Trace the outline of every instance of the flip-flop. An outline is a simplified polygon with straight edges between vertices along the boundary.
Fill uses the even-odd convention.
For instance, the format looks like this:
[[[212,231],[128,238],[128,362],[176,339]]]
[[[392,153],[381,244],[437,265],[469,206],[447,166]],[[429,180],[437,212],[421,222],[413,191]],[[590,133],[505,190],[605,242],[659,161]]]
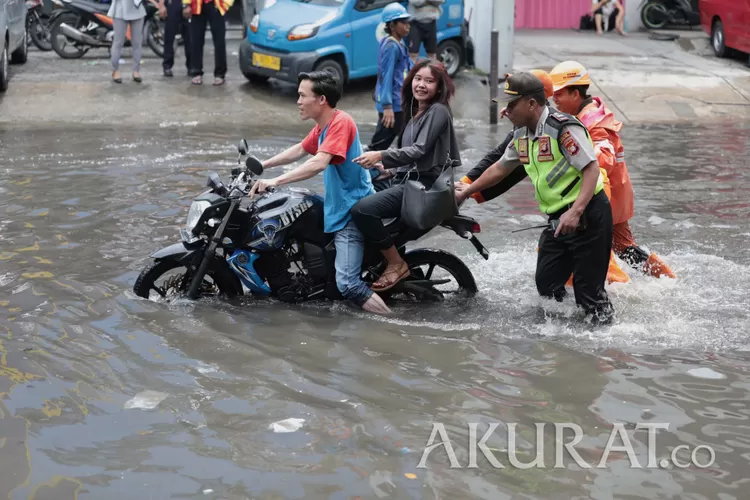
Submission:
[[[405,271],[399,275],[393,280],[386,278],[396,274],[396,271],[392,271],[385,273],[372,285],[371,289],[375,292],[381,292],[386,291],[392,288],[402,280],[411,274],[407,264],[407,267]],[[377,284],[378,283],[385,278],[386,284],[378,287]]]
[[[220,77],[215,77],[213,83],[214,86],[219,86],[224,84],[225,83],[225,79]]]
[[[192,78],[191,83],[195,85],[201,85],[202,83],[202,76],[199,75]]]

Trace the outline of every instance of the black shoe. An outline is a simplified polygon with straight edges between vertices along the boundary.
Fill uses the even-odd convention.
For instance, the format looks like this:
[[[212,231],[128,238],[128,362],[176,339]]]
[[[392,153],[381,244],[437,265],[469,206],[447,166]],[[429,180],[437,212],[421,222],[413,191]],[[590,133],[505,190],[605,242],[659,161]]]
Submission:
[[[166,67],[163,71],[163,76],[168,77],[173,77],[173,73],[171,69],[166,69]]]

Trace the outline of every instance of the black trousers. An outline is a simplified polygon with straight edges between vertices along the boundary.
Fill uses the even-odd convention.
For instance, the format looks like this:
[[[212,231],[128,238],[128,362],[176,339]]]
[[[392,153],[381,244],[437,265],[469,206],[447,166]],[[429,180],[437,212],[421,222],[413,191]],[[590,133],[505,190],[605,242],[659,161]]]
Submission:
[[[190,23],[182,14],[183,7],[180,0],[169,0],[166,6],[167,10],[167,17],[165,23],[164,46],[163,69],[171,69],[174,64],[174,43],[176,35],[180,33],[183,39],[187,70],[190,72],[191,68],[191,51],[192,53],[190,30]]]
[[[216,7],[214,3],[203,3],[201,14],[197,15],[193,14],[190,21],[191,29],[192,49],[191,58],[192,62],[191,71],[191,76],[203,75],[203,52],[205,41],[205,34],[207,25],[210,26],[214,47],[214,77],[224,78],[227,71],[226,38],[226,28],[225,19]]]
[[[389,188],[368,196],[358,201],[351,210],[351,214],[355,223],[365,238],[366,242],[380,250],[386,250],[395,244],[385,228],[382,219],[400,217],[404,187],[399,178],[391,188]]]
[[[565,285],[571,274],[574,274],[573,284],[576,303],[583,308],[586,314],[592,314],[597,322],[607,322],[611,320],[614,313],[612,305],[604,288],[606,279],[613,237],[613,223],[610,203],[605,193],[603,191],[593,196],[580,220],[581,229],[573,233],[555,238],[552,229],[545,229],[540,237],[536,276],[536,285],[540,295],[562,301],[566,294]],[[550,215],[550,219],[559,218],[561,213]]]

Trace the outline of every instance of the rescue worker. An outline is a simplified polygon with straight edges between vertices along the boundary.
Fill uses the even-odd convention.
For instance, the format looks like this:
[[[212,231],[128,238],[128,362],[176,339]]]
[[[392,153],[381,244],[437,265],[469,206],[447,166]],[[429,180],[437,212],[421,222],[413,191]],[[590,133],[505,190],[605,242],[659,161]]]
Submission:
[[[501,195],[527,177],[526,170],[520,165],[499,183],[480,192],[473,193],[472,198],[480,204],[493,199]],[[479,163],[460,180],[461,183],[470,184],[481,176],[481,174],[502,157],[508,145],[512,142],[514,133],[512,130],[501,143],[487,154]],[[607,283],[628,283],[630,279],[617,263],[611,251],[607,276]],[[529,71],[543,82],[545,95],[548,100],[554,96],[552,79],[546,71],[539,69]],[[605,171],[602,169],[605,186],[605,194],[611,199],[609,182]],[[567,286],[572,286],[572,278],[567,282]],[[506,111],[502,109],[501,114]]]
[[[547,104],[542,81],[528,71],[507,76],[503,95],[495,102],[507,102],[506,114],[515,127],[513,139],[501,158],[486,170],[478,179],[468,186],[460,183],[456,185],[456,197],[459,204],[472,195],[499,183],[519,166],[523,166],[533,184],[540,211],[549,217],[550,227],[544,230],[540,238],[535,280],[539,295],[562,301],[566,293],[565,284],[572,271],[574,277],[573,285],[576,302],[595,323],[610,323],[615,313],[604,286],[612,244],[612,214],[608,198],[604,192],[604,179],[599,169],[593,144],[585,127],[574,117],[551,109]]]
[[[677,277],[672,271],[656,254],[648,252],[636,244],[628,221],[634,216],[634,194],[625,159],[624,148],[619,135],[622,125],[599,97],[592,97],[587,94],[591,81],[588,71],[580,64],[574,61],[566,61],[557,65],[550,73],[554,86],[554,98],[556,106],[562,112],[574,115],[586,126],[593,141],[599,164],[606,172],[610,182],[611,194],[610,198],[613,214],[613,252],[634,268],[655,277],[666,276],[673,278]]]

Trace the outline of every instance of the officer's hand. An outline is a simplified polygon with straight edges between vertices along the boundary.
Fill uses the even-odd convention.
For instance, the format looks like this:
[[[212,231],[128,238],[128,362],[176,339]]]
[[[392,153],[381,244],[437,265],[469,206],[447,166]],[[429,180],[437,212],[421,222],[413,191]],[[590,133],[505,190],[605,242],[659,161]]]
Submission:
[[[160,18],[164,19],[167,15],[167,11],[163,1],[158,4],[158,9]]]
[[[192,10],[190,6],[188,4],[183,10],[183,16],[186,20],[187,19],[191,18],[192,12]]]
[[[575,231],[578,226],[579,222],[580,216],[574,213],[573,210],[568,210],[561,216],[559,220],[559,224],[555,232],[554,236],[556,237],[561,234],[566,235],[571,233]]]
[[[465,190],[469,187],[469,184],[459,181],[454,183],[454,187],[456,192],[461,192]]]
[[[251,199],[256,195],[254,194],[263,193],[268,190],[268,188],[276,187],[277,183],[276,179],[271,179],[267,180],[257,180],[253,185],[249,193],[248,193]]]
[[[392,108],[384,109],[382,123],[385,128],[392,128],[395,123],[395,114]]]

